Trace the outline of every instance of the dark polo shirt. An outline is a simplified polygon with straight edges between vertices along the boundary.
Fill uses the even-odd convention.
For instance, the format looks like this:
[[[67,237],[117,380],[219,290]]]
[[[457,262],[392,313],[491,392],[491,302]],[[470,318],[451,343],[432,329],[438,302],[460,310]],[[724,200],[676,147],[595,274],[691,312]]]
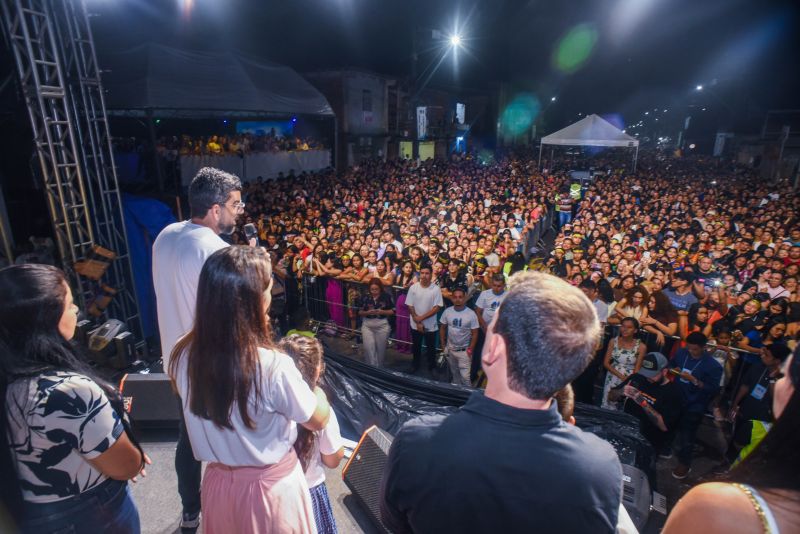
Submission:
[[[392,445],[383,478],[380,500],[383,521],[393,532],[558,533],[613,533],[616,528],[622,488],[622,470],[615,451],[607,442],[562,421],[554,401],[549,410],[525,410],[511,407],[488,398],[476,391],[458,412],[447,417],[425,417],[409,422],[401,429]]]

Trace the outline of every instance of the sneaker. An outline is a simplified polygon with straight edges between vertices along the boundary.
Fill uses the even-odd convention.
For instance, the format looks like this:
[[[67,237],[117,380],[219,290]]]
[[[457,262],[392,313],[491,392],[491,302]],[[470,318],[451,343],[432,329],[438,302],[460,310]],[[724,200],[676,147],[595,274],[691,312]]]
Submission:
[[[682,480],[686,478],[691,471],[690,467],[679,463],[672,472],[672,476],[678,480]]]
[[[671,448],[669,447],[665,447],[658,455],[659,458],[664,459],[669,459],[673,457],[673,453]]]
[[[183,512],[181,520],[180,525],[180,529],[198,529],[200,522],[200,511],[192,513]]]
[[[712,474],[717,475],[722,475],[728,472],[731,467],[729,463],[725,461],[723,461],[712,468]]]

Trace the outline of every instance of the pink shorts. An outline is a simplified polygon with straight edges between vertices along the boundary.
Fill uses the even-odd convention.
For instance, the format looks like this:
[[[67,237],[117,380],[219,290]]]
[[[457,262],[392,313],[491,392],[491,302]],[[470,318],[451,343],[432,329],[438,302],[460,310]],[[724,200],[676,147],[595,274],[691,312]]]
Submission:
[[[296,454],[293,449],[277,463],[262,467],[231,467],[216,463],[208,463],[203,477],[201,493],[202,505],[202,526],[204,534],[253,533],[316,533],[312,504],[306,480]]]

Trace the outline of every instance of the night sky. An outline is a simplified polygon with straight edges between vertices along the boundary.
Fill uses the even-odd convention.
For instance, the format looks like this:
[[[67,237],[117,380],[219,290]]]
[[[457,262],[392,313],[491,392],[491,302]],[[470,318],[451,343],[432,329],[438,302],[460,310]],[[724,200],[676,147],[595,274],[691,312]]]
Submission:
[[[457,72],[448,54],[431,81],[433,85],[481,89],[494,81],[509,82],[536,95],[544,106],[554,94],[558,100],[547,109],[559,127],[584,112],[619,114],[630,124],[649,108],[678,107],[692,103],[708,107],[748,108],[751,113],[778,108],[800,108],[799,3],[790,1],[724,0],[544,0],[533,1],[349,0],[89,0],[98,51],[123,49],[152,39],[172,46],[205,49],[232,48],[303,71],[349,66],[360,67],[395,76],[406,76],[411,70],[412,33],[418,28],[419,72],[446,52],[446,41],[431,41],[431,28],[450,35],[457,27],[464,40],[464,49],[459,50]],[[576,61],[564,68],[556,63],[560,51]],[[584,39],[565,43],[561,40],[575,28]],[[712,90],[699,95],[694,89],[699,83]]]
[[[539,99],[542,110],[539,135],[549,133],[579,119],[579,114],[599,113],[628,128],[639,120],[646,123],[633,132],[644,136],[675,135],[690,113],[698,142],[711,143],[727,118],[737,113],[751,128],[736,133],[758,132],[768,109],[800,109],[800,3],[796,0],[462,0],[192,0],[87,0],[102,68],[104,56],[152,41],[179,48],[206,49],[235,49],[255,57],[288,65],[300,72],[349,66],[364,68],[400,78],[410,75],[413,33],[417,27],[420,73],[446,52],[446,35],[458,28],[464,41],[455,72],[451,54],[445,57],[430,84],[444,88],[485,89],[495,82],[511,82],[513,91],[529,93]],[[18,241],[32,234],[47,235],[50,225],[44,202],[29,191],[35,163],[28,116],[14,84],[15,68],[11,56],[0,42],[0,174]],[[430,29],[443,31],[445,40],[431,41]],[[661,113],[660,132],[651,124],[657,108]],[[702,83],[702,93],[693,89]]]

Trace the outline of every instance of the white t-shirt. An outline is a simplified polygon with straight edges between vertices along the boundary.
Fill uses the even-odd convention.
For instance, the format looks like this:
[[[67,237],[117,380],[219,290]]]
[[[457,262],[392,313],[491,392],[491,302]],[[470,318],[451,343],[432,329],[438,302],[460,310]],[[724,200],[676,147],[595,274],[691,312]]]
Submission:
[[[447,346],[461,348],[470,346],[472,330],[479,328],[479,324],[477,316],[472,309],[465,307],[461,311],[457,311],[454,306],[446,308],[440,319],[440,323],[447,326]]]
[[[429,312],[435,306],[443,307],[441,291],[438,285],[431,283],[427,288],[423,288],[419,282],[412,285],[408,291],[405,304],[414,307],[416,314],[421,315]],[[423,321],[424,329],[429,332],[437,330],[437,326],[436,315],[434,314]],[[409,316],[410,323],[412,330],[417,330],[417,323]]]
[[[157,237],[153,246],[153,280],[157,303],[157,312],[164,366],[167,370],[169,356],[177,341],[193,327],[196,304],[197,288],[202,267],[208,257],[218,250],[229,245],[207,227],[195,224],[190,221],[184,221],[171,224],[162,230]]]
[[[596,310],[598,316],[598,320],[602,323],[606,323],[609,315],[609,305],[605,302],[599,299],[593,301],[593,304]]]
[[[774,288],[770,286],[767,287],[766,292],[770,295],[770,299],[773,299],[781,297],[790,297],[790,292],[781,285],[777,286],[779,287]]]
[[[331,409],[330,418],[325,428],[315,433],[317,437],[309,463],[305,473],[308,486],[312,488],[324,482],[326,478],[324,464],[322,463],[321,454],[330,455],[334,454],[345,445],[341,436],[338,421],[335,414]]]
[[[475,304],[477,307],[482,309],[482,317],[486,324],[490,323],[497,310],[507,295],[507,291],[505,289],[500,295],[496,295],[493,290],[489,289],[481,292]]]
[[[251,407],[250,415],[256,425],[254,429],[248,428],[241,419],[238,406],[235,401],[231,411],[231,429],[218,427],[210,420],[204,419],[191,412],[189,405],[191,392],[188,383],[187,361],[185,356],[181,358],[175,379],[181,400],[187,430],[195,457],[199,461],[216,462],[229,466],[262,466],[277,463],[292,448],[297,436],[296,423],[308,422],[317,407],[316,395],[312,392],[289,356],[272,350],[259,348],[262,381],[261,390],[262,396],[258,412],[251,410],[257,400],[253,397],[249,403]]]

